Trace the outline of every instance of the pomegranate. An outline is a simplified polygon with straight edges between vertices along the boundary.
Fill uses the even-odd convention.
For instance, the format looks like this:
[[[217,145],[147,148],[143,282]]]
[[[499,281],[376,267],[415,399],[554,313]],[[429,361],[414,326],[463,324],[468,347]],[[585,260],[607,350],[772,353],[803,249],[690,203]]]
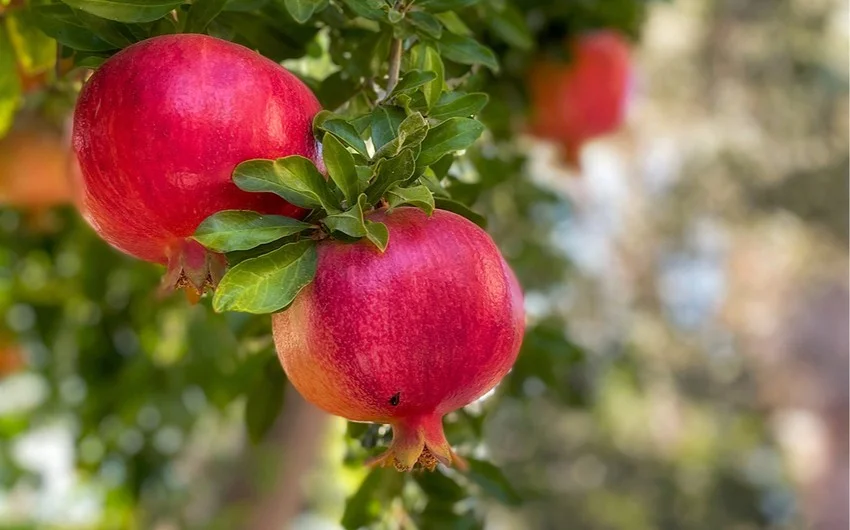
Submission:
[[[19,120],[15,127],[4,137],[0,140],[0,202],[32,211],[37,211],[71,202],[71,189],[67,169],[68,150],[61,133],[36,120]]]
[[[236,164],[252,158],[275,158],[298,154],[316,160],[317,146],[311,131],[312,118],[321,108],[316,98],[300,80],[278,64],[245,47],[198,33],[155,37],[130,46],[109,59],[92,75],[80,94],[74,116],[73,146],[78,159],[81,212],[103,239],[129,255],[169,266],[164,285],[186,287],[198,294],[218,283],[225,261],[188,238],[207,216],[225,209],[241,209],[297,217],[306,213],[275,195],[242,192],[230,179]]]
[[[619,33],[609,30],[602,30],[580,36],[568,44],[571,54],[572,63],[564,63],[548,59],[539,60],[531,68],[529,79],[529,91],[533,112],[530,131],[539,137],[555,141],[561,145],[565,162],[574,167],[579,167],[579,153],[583,144],[589,140],[615,131],[623,123],[632,77],[629,44]]]
[[[272,316],[274,338],[279,358],[292,383],[307,400],[329,412],[354,421],[388,423],[393,427],[393,440],[388,450],[370,463],[410,470],[416,465],[432,470],[439,462],[465,466],[444,437],[442,417],[482,396],[504,377],[516,359],[524,331],[522,296],[517,280],[488,235],[475,224],[451,212],[436,210],[430,218],[419,209],[404,207],[392,211],[378,210],[367,215],[368,220],[385,223],[390,233],[389,245],[383,255],[365,239],[353,244],[325,240],[319,244],[316,278],[297,297],[288,309]]]

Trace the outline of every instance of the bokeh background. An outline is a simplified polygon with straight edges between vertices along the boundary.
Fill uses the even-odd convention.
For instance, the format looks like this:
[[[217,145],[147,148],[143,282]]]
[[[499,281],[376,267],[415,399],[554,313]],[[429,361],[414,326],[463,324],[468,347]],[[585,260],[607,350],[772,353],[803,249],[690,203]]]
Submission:
[[[0,528],[302,529],[369,528],[442,528],[627,530],[678,529],[847,529],[848,525],[848,59],[848,4],[840,0],[673,0],[666,2],[620,2],[619,10],[586,0],[562,9],[549,2],[529,1],[521,11],[541,50],[568,33],[606,20],[632,38],[636,76],[627,121],[619,131],[584,146],[580,171],[561,165],[557,146],[525,134],[521,118],[528,110],[521,83],[528,56],[501,52],[506,76],[486,86],[492,100],[482,117],[492,132],[457,165],[454,192],[488,217],[490,229],[526,289],[529,330],[518,365],[493,395],[447,418],[448,437],[465,453],[481,461],[472,477],[444,470],[432,475],[371,474],[360,465],[365,454],[386,441],[386,430],[353,425],[314,410],[288,388],[272,350],[266,322],[238,314],[218,315],[175,296],[162,300],[155,291],[162,270],[122,255],[100,242],[72,207],[3,206],[0,219]],[[29,90],[0,149],[0,182],[25,160],[9,139],[25,132],[34,138],[27,161],[63,166],[65,119],[74,97],[54,79]],[[307,58],[286,61],[292,69],[320,79],[335,71],[320,31]]]

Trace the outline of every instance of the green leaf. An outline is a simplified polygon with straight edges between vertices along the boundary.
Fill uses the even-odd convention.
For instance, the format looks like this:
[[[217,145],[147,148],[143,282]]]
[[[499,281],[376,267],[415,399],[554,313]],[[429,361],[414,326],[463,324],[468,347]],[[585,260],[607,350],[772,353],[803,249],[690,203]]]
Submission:
[[[502,503],[513,506],[521,504],[522,499],[499,468],[489,462],[473,459],[469,459],[470,469],[468,473],[469,478],[475,483],[482,488],[485,493]]]
[[[388,159],[382,159],[375,165],[375,178],[373,182],[366,191],[369,204],[374,204],[382,198],[388,189],[398,182],[404,182],[413,176],[416,166],[416,160],[413,149],[409,148],[403,150],[398,156]]]
[[[382,9],[389,4],[383,0],[342,0],[356,15],[372,20],[382,20],[385,16],[385,11]]]
[[[451,10],[457,10],[477,3],[481,0],[417,0],[415,5],[420,8],[436,13],[439,13]]]
[[[441,38],[442,32],[442,26],[439,20],[429,13],[422,11],[412,11],[406,16],[412,25],[431,37],[437,39]]]
[[[439,209],[453,212],[471,221],[482,228],[486,228],[487,223],[486,218],[470,209],[470,208],[463,204],[444,197],[434,197],[436,209]]]
[[[241,162],[233,172],[233,181],[240,189],[250,192],[267,192],[274,193],[296,206],[309,209],[322,208],[329,212],[339,210],[339,204],[324,178],[309,159],[297,155],[274,160],[257,159]]]
[[[452,33],[457,35],[472,36],[473,32],[454,11],[446,11],[435,15],[438,20]]]
[[[411,475],[414,480],[427,496],[431,500],[436,500],[451,503],[457,502],[466,498],[468,494],[465,488],[461,486],[454,480],[439,470],[427,473],[415,473]]]
[[[399,23],[405,16],[398,10],[394,8],[390,8],[387,14],[387,19],[390,24],[394,25]]]
[[[316,242],[309,239],[285,245],[276,250],[255,258],[248,259],[229,269],[217,287],[213,299],[213,307],[216,312],[235,311],[257,314],[264,314],[278,311],[288,306],[302,289],[314,279],[317,263]]]
[[[440,120],[444,120],[454,117],[469,117],[477,114],[485,107],[490,97],[485,93],[480,92],[478,93],[462,94],[455,92],[450,92],[444,94],[440,99],[439,103],[429,111],[429,118]]]
[[[120,22],[131,23],[151,22],[164,16],[184,2],[181,0],[62,0],[65,4],[103,18]]]
[[[7,131],[11,127],[15,111],[18,105],[21,93],[21,88],[19,79],[16,70],[16,64],[13,49],[9,41],[5,26],[0,25],[0,137],[4,136]]]
[[[78,10],[74,10],[74,14],[78,20],[99,37],[118,48],[124,48],[138,41],[138,39],[129,30],[128,25],[105,19],[84,11]]]
[[[367,229],[366,237],[371,242],[383,253],[386,249],[389,239],[389,232],[387,227],[384,223],[368,221],[367,219],[366,224],[366,231]]]
[[[12,10],[4,16],[9,39],[16,54],[19,65],[27,74],[35,74],[47,71],[54,67],[56,60],[56,42],[45,34],[33,23],[31,19]]]
[[[95,34],[84,24],[80,21],[71,8],[63,4],[50,4],[31,7],[29,11],[25,13],[43,32],[63,45],[75,50],[90,52],[99,52],[115,50],[117,46],[106,41]]]
[[[451,198],[451,196],[447,190],[441,185],[441,177],[437,176],[432,167],[427,167],[419,177],[419,181],[428,188],[435,197]]]
[[[455,117],[447,120],[430,130],[422,143],[422,149],[416,164],[420,167],[430,165],[449,153],[465,149],[474,143],[484,130],[483,124],[473,119]]]
[[[391,158],[397,156],[403,148],[418,146],[427,136],[429,127],[426,119],[419,113],[417,112],[405,118],[398,127],[397,135],[378,150],[372,158],[376,160],[382,158]]]
[[[329,175],[331,179],[342,192],[349,204],[353,204],[356,200],[360,192],[359,182],[354,160],[351,154],[336,137],[329,133],[325,133],[323,140],[323,159]]]
[[[249,439],[255,444],[260,442],[273,425],[284,404],[284,390],[286,382],[285,374],[276,357],[271,355],[259,375],[248,390],[245,406],[245,421]]]
[[[499,67],[497,59],[494,53],[488,48],[479,43],[471,37],[460,36],[449,33],[445,33],[439,41],[439,47],[440,51],[444,57],[457,63],[470,65],[481,64],[489,68],[494,71],[498,71]]]
[[[364,214],[368,207],[367,194],[361,194],[356,204],[344,212],[328,215],[322,221],[331,232],[338,232],[354,238],[367,237],[381,252],[385,251],[388,242],[389,234],[385,225],[369,221],[364,218]]]
[[[409,204],[418,207],[430,215],[434,209],[434,197],[429,189],[425,186],[421,185],[406,187],[395,186],[389,189],[386,194],[389,205],[391,209],[404,204]]]
[[[371,123],[372,139],[375,149],[379,149],[396,137],[399,125],[406,117],[402,109],[395,107],[391,107],[380,105],[372,111]]]
[[[368,157],[368,151],[365,143],[358,133],[354,126],[344,120],[340,119],[332,118],[321,123],[318,128],[323,131],[333,134],[336,138],[340,140],[364,157]]]
[[[328,4],[327,0],[284,0],[285,6],[287,10],[293,18],[296,21],[301,24],[305,23],[316,13],[326,8]]]
[[[413,48],[413,63],[416,67],[425,71],[430,71],[435,73],[437,77],[435,79],[423,86],[422,90],[429,108],[435,105],[441,96],[444,86],[444,66],[439,54],[433,47],[422,44]]]
[[[370,471],[354,494],[347,500],[341,523],[346,530],[357,530],[369,526],[384,514],[389,500],[398,496],[401,492],[404,485],[404,475],[393,469],[376,467]]]
[[[411,70],[404,74],[404,75],[393,90],[392,95],[396,95],[414,91],[423,85],[432,81],[437,78],[437,74],[431,71]]]
[[[193,0],[187,15],[185,25],[185,32],[194,33],[202,33],[213,19],[224,9],[227,0]]]
[[[260,214],[256,212],[240,210],[225,210],[209,216],[199,225],[192,237],[208,249],[223,253],[241,250],[247,250],[310,229],[312,225],[285,216]]]
[[[528,50],[532,48],[534,44],[533,38],[522,13],[512,5],[506,4],[502,10],[496,10],[492,13],[486,19],[493,32],[508,44],[522,50]]]

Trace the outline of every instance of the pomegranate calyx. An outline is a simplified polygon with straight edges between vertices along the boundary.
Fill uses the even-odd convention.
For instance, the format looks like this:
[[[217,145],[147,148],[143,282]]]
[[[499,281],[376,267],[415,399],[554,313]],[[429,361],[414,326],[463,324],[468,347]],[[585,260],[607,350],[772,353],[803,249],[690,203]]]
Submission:
[[[224,274],[227,264],[224,255],[210,251],[205,248],[196,241],[187,238],[170,247],[167,253],[168,260],[167,271],[162,281],[161,290],[164,294],[182,288],[191,303],[197,303],[206,290],[214,290]]]
[[[449,466],[454,466],[462,470],[469,468],[467,462],[455,453],[446,439],[442,425],[442,417],[436,414],[417,418],[406,418],[392,424],[393,434],[392,442],[386,452],[371,459],[366,464],[370,466],[393,467],[397,470],[403,472],[419,469],[434,471],[439,463]]]

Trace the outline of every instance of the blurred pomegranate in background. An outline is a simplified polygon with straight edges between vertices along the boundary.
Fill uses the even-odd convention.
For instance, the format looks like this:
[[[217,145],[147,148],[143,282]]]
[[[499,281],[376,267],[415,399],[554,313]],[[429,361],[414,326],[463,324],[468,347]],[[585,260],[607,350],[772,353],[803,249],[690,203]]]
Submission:
[[[35,212],[56,206],[71,203],[71,187],[67,171],[69,148],[61,132],[40,120],[33,118],[24,118],[18,120],[15,126],[0,141],[0,203]]]
[[[633,74],[628,41],[620,34],[609,29],[585,34],[568,43],[569,62],[548,58],[542,58],[532,65],[529,76],[529,93],[532,111],[530,130],[535,136],[555,142],[561,147],[564,162],[574,168],[580,168],[579,156],[582,145],[589,140],[615,131],[623,123]]]

